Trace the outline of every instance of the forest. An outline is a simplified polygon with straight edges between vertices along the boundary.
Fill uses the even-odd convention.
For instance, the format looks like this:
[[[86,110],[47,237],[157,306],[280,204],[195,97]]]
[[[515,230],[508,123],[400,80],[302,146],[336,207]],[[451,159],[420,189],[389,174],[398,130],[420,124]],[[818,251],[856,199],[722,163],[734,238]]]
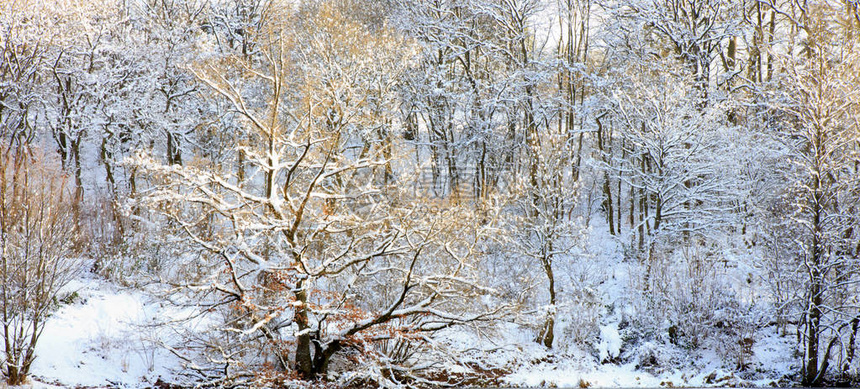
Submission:
[[[847,386],[860,384],[860,358],[856,358],[860,309],[860,3],[855,0],[0,0],[0,311],[3,327],[2,376],[10,386],[37,383],[72,387],[395,388],[502,386],[590,387],[761,386]],[[146,317],[144,324],[110,319],[105,314],[138,306]],[[89,325],[84,320],[103,320],[98,333],[79,345],[69,339]],[[97,355],[102,382],[81,381],[90,365],[85,355]]]

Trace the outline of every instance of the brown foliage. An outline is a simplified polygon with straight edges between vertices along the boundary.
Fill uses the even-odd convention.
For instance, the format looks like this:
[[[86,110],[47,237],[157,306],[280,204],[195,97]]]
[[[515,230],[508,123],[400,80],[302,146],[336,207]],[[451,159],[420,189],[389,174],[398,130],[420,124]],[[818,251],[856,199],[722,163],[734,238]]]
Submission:
[[[13,149],[0,146],[0,254],[0,314],[2,314],[4,355],[2,372],[10,385],[18,385],[24,383],[30,366],[35,357],[35,347],[49,313],[56,305],[57,293],[68,281],[78,267],[70,257],[73,253],[77,229],[72,197],[57,163],[25,147]]]

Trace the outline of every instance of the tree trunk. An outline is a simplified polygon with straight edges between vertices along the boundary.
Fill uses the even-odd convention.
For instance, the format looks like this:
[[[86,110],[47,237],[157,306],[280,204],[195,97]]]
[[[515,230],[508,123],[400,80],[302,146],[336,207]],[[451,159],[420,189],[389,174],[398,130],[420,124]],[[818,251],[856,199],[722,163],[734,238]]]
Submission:
[[[167,134],[167,150],[168,164],[173,165],[181,165],[182,163],[181,152],[180,148],[179,141],[176,137],[172,132],[168,131]]]
[[[82,168],[80,147],[82,139],[84,136],[83,132],[78,135],[78,137],[71,143],[72,147],[71,152],[75,162],[74,168],[75,188],[75,193],[74,210],[77,215],[80,211],[79,207],[83,200],[84,192],[82,180]]]
[[[307,301],[307,294],[303,287],[303,281],[299,281],[297,285],[296,300],[301,305],[296,308],[295,316],[294,320],[298,327],[298,331],[295,357],[296,365],[296,369],[303,378],[308,379],[314,378],[313,358],[311,354],[311,337],[308,314]]]
[[[806,363],[804,369],[802,384],[805,386],[819,386],[821,378],[824,372],[819,370],[819,360],[818,356],[821,312],[820,306],[822,301],[820,296],[821,290],[821,284],[817,281],[813,281],[809,291],[810,295],[809,304],[807,315]],[[821,276],[815,271],[809,274],[813,278],[817,278]]]
[[[607,139],[602,123],[598,117],[596,121],[598,127],[597,136],[597,143],[602,160],[604,164],[604,171],[602,188],[604,197],[602,204],[602,208],[605,213],[611,235],[615,235],[615,223],[610,179],[608,171],[611,164],[611,160],[607,155],[611,152],[605,144],[606,143],[611,142],[611,138]]]
[[[550,306],[550,310],[547,314],[545,322],[538,336],[538,342],[548,348],[552,348],[554,339],[554,322],[556,306],[556,295],[553,270],[552,267],[552,259],[551,254],[547,254],[542,260],[546,276],[547,276],[549,284]],[[551,245],[549,250],[552,250]]]
[[[807,264],[809,268],[809,279],[810,283],[807,297],[806,360],[802,384],[810,386],[819,386],[825,372],[819,368],[819,346],[821,330],[820,323],[822,316],[822,296],[823,282],[826,275],[821,269],[823,257],[823,227],[824,199],[820,166],[822,147],[821,141],[823,137],[819,129],[814,135],[813,141],[814,161],[812,183],[812,244],[810,258]]]

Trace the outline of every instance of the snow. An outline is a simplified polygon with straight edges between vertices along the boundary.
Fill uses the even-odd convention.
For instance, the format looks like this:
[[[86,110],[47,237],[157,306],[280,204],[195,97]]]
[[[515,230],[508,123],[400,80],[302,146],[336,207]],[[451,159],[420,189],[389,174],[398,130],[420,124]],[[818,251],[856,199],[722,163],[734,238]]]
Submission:
[[[629,289],[635,287],[630,281],[636,275],[636,264],[625,262],[616,238],[600,233],[605,228],[596,220],[587,233],[588,240],[583,251],[558,263],[559,277],[564,277],[568,284],[590,289],[606,305],[591,313],[598,322],[591,343],[571,339],[565,326],[577,323],[585,313],[575,305],[559,311],[555,348],[548,349],[535,342],[535,330],[526,323],[510,320],[497,321],[491,328],[453,328],[443,333],[442,339],[460,362],[474,362],[481,366],[496,367],[508,372],[499,382],[515,387],[649,387],[772,386],[789,384],[793,373],[799,370],[792,327],[779,332],[771,325],[752,332],[752,354],[746,358],[747,367],[739,370],[732,356],[710,343],[692,351],[673,344],[658,336],[629,340],[640,335],[629,332],[629,319],[643,314],[630,300]],[[177,383],[183,363],[158,344],[176,342],[175,332],[155,324],[183,317],[183,311],[142,290],[121,286],[86,272],[66,287],[59,297],[64,301],[48,321],[37,348],[37,357],[31,370],[33,387],[52,389],[59,387],[112,387],[135,388],[151,387],[158,380]],[[600,277],[593,277],[596,268],[609,269]],[[451,364],[448,371],[461,371],[464,366]],[[656,363],[642,362],[652,358]]]
[[[636,371],[634,364],[618,365],[609,364],[586,368],[575,363],[566,362],[555,364],[542,364],[530,369],[513,374],[507,378],[507,382],[515,386],[524,386],[528,387],[543,386],[568,387],[572,388],[586,385],[592,387],[656,387],[665,386],[665,382],[672,382],[675,387],[684,382],[683,373],[679,373],[663,377],[657,377],[646,372]]]
[[[602,361],[608,358],[615,358],[619,356],[622,344],[622,340],[618,330],[618,323],[614,323],[600,327],[600,332],[601,340],[598,346],[599,358]]]
[[[760,331],[761,338],[753,349],[753,363],[746,371],[738,371],[724,362],[714,350],[704,350],[688,353],[689,362],[673,366],[665,366],[660,370],[652,372],[637,367],[636,361],[617,364],[607,363],[601,364],[589,356],[563,355],[542,354],[532,349],[532,362],[520,365],[504,379],[506,383],[515,387],[580,387],[584,385],[591,387],[687,387],[746,386],[763,387],[784,386],[789,382],[783,379],[797,370],[796,359],[790,357],[795,343],[788,337],[777,335],[771,327]],[[601,326],[601,336],[607,336],[597,348],[609,352],[617,338],[617,327],[613,325]]]
[[[601,388],[612,387],[630,388],[637,387],[655,388],[660,387],[712,387],[727,386],[736,387],[743,386],[766,387],[778,386],[782,375],[789,374],[788,366],[776,364],[768,377],[757,379],[744,379],[740,373],[731,369],[719,367],[722,363],[714,358],[715,354],[702,353],[696,366],[671,370],[658,374],[638,369],[635,362],[620,364],[596,364],[592,361],[579,361],[574,358],[564,358],[551,363],[541,363],[530,366],[524,366],[504,379],[507,384],[517,387],[580,387],[584,386]],[[767,360],[768,356],[763,356],[762,360]]]
[[[637,346],[639,353],[656,353],[661,361],[669,361],[652,368],[639,366],[639,361],[625,352],[617,322],[601,326],[601,341],[596,347],[600,356],[590,353],[585,346],[548,349],[535,342],[533,330],[511,323],[500,323],[492,330],[476,331],[469,329],[450,330],[443,335],[448,346],[464,351],[458,357],[463,361],[476,363],[481,366],[500,367],[510,372],[500,380],[506,387],[558,387],[562,388],[595,387],[655,388],[660,387],[769,387],[790,385],[790,375],[797,371],[796,358],[791,357],[795,344],[793,337],[780,335],[770,326],[757,331],[749,367],[739,371],[732,361],[727,361],[714,349],[680,350],[672,345],[650,341]],[[617,363],[604,363],[603,352],[623,360]]]
[[[793,376],[799,369],[798,358],[793,354],[797,344],[791,328],[779,333],[772,324],[755,329],[750,335],[753,340],[752,353],[744,359],[746,366],[738,368],[736,351],[731,346],[720,342],[735,342],[737,338],[729,337],[692,348],[672,344],[667,335],[644,335],[631,330],[631,321],[651,313],[636,304],[630,290],[638,288],[632,281],[640,270],[635,262],[625,261],[617,238],[598,232],[607,230],[600,220],[592,220],[592,225],[588,230],[585,252],[557,261],[557,277],[567,280],[565,284],[591,288],[606,306],[595,319],[599,321],[593,343],[579,343],[566,336],[565,322],[576,322],[588,313],[578,309],[560,309],[557,321],[555,347],[549,350],[535,342],[535,330],[526,323],[504,322],[482,332],[465,329],[453,330],[445,334],[446,343],[453,348],[467,351],[460,356],[461,360],[502,368],[510,373],[502,378],[503,384],[513,387],[695,387],[753,386],[758,387],[788,386],[792,384]],[[726,281],[748,288],[747,275],[750,269],[727,269]],[[670,326],[666,319],[653,318],[666,326]],[[607,272],[594,271],[603,268]]]
[[[173,370],[179,367],[178,361],[155,343],[165,335],[152,323],[170,312],[139,291],[124,289],[90,275],[73,281],[66,289],[66,293],[76,293],[77,297],[69,304],[62,306],[48,321],[37,346],[37,356],[31,369],[32,377],[37,382],[66,386],[149,387],[160,377],[169,381],[173,376]]]

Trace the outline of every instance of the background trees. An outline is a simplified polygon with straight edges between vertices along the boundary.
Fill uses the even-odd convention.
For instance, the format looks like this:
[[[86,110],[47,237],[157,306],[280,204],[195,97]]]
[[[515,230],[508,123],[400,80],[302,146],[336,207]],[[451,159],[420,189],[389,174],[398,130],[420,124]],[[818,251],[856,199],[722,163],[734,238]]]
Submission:
[[[817,384],[854,373],[858,193],[857,64],[858,8],[852,2],[504,0],[349,1],[193,0],[100,2],[11,3],[0,6],[0,136],[8,153],[10,161],[33,161],[33,155],[56,155],[74,190],[73,207],[98,269],[107,275],[128,274],[178,292],[172,299],[207,308],[199,313],[219,324],[181,354],[193,372],[215,383],[249,381],[253,369],[268,365],[283,376],[325,377],[333,365],[367,366],[357,377],[417,383],[432,376],[415,373],[437,366],[441,328],[491,318],[524,326],[542,346],[562,355],[569,343],[607,358],[651,360],[642,344],[698,350],[752,342],[773,312],[781,332],[800,331],[804,383]],[[628,341],[616,351],[597,350],[612,330]]]

